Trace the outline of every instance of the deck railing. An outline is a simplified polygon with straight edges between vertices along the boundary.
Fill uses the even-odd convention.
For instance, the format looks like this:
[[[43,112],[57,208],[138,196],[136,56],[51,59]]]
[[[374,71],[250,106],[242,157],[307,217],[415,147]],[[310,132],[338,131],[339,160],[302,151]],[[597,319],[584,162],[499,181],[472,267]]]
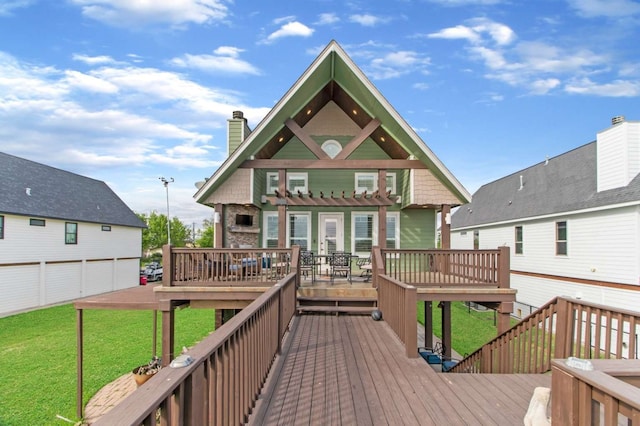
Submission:
[[[571,425],[595,425],[599,424],[610,425],[640,425],[640,360],[592,360],[593,370],[589,371],[569,367],[564,359],[559,359],[552,362],[552,377],[551,410],[552,424]]]
[[[385,273],[396,280],[409,284],[418,285],[443,286],[489,286],[503,288],[509,288],[509,247],[501,247],[495,250],[412,250],[380,249],[384,263]]]
[[[292,259],[292,249],[250,249],[178,248],[166,245],[163,249],[163,286],[231,286],[240,282],[244,285],[273,285],[291,271]]]
[[[639,355],[640,313],[631,311],[621,310],[573,299],[558,297],[546,304],[506,332],[501,334],[463,360],[450,371],[455,372],[502,373],[544,373],[551,370],[551,358],[564,358],[573,357],[589,359],[637,359]]]
[[[204,339],[187,353],[193,358],[193,364],[180,368],[165,367],[146,383],[97,421],[95,425],[155,425],[158,419],[162,425],[240,424],[246,422],[264,383],[275,357],[280,351],[283,337],[290,321],[295,314],[296,304],[296,273],[292,272],[285,277],[221,327]]]
[[[377,276],[378,290],[378,307],[384,316],[384,320],[397,335],[403,343],[405,347],[407,357],[414,358],[418,356],[416,349],[417,345],[416,320],[417,312],[417,296],[416,287],[402,283],[384,274]]]

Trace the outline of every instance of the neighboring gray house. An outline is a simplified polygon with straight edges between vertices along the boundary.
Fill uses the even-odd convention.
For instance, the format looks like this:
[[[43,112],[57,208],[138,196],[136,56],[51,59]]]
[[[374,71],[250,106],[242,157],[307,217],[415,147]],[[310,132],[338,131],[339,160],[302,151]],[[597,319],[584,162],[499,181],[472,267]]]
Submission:
[[[96,294],[139,285],[139,261],[141,254],[142,229],[146,226],[104,182],[82,176],[0,152],[0,295],[0,316]]]
[[[597,140],[481,187],[473,196],[471,203],[461,206],[452,216],[452,249],[511,247],[511,287],[519,290],[514,314],[519,317],[528,315],[533,307],[539,307],[557,295],[563,295],[626,309],[639,310],[640,292],[640,122],[627,121],[622,117],[615,117],[610,128],[598,133]]]

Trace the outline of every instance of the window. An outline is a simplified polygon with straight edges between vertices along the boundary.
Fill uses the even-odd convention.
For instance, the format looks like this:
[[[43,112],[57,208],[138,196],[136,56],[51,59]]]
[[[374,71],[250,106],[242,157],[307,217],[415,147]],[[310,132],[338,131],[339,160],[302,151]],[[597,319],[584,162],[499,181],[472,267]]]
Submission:
[[[474,243],[474,249],[477,250],[478,250],[480,246],[479,241],[479,230],[474,230],[473,234],[474,238],[473,245]]]
[[[42,226],[44,227],[46,223],[45,220],[41,219],[35,219],[31,218],[30,221],[30,225],[33,226]]]
[[[299,191],[306,194],[308,192],[307,188],[308,178],[307,173],[287,173],[287,189],[293,193],[297,193]]]
[[[103,231],[110,232],[111,230],[111,226],[109,225],[102,225],[101,230]]]
[[[0,215],[0,239],[4,239],[4,216]]]
[[[399,249],[399,213],[387,213],[386,224],[386,247],[390,249]]]
[[[523,254],[523,227],[521,226],[516,226],[515,229],[515,253],[518,254]]]
[[[77,244],[77,223],[66,222],[65,225],[65,244]]]
[[[301,250],[309,250],[310,220],[309,214],[305,213],[291,213],[289,216],[289,246],[299,245]]]
[[[252,215],[244,214],[236,214],[235,223],[236,225],[243,226],[249,226],[249,227],[253,226],[253,217]]]
[[[378,173],[355,173],[355,191],[360,194],[366,190],[368,193],[372,193],[378,190]],[[386,180],[386,191],[392,194],[396,193],[396,173],[387,173]]]
[[[263,220],[264,222],[264,237],[263,235],[264,243],[265,248],[278,248],[278,216],[277,212],[269,212],[264,214]]]
[[[359,253],[370,253],[374,242],[374,231],[375,217],[373,213],[353,213],[353,228],[354,248],[354,252]]]
[[[269,194],[275,194],[276,190],[278,189],[279,181],[279,176],[278,172],[267,172],[266,175],[266,186],[267,184],[266,192]]]
[[[567,221],[562,221],[560,222],[556,222],[556,255],[567,255],[568,250],[567,249]]]
[[[335,158],[338,153],[342,150],[342,146],[341,145],[338,141],[330,139],[324,142],[321,147],[324,152],[331,158]]]

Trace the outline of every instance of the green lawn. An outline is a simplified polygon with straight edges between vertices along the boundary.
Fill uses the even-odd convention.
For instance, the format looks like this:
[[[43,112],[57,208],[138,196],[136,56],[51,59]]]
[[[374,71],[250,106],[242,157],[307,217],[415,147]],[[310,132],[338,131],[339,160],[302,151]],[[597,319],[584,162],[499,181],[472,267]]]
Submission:
[[[480,312],[468,309],[462,302],[452,302],[451,306],[452,324],[452,346],[454,350],[460,354],[470,354],[497,336],[497,328],[494,324],[494,311],[490,310]],[[437,303],[434,303],[432,308],[434,334],[441,338],[441,309],[437,308]],[[418,321],[424,325],[424,307],[423,302],[418,302]],[[517,321],[512,319],[511,322],[513,326]]]
[[[0,375],[2,382],[0,388],[0,426],[15,425],[45,425],[68,424],[56,418],[57,414],[76,421],[76,310],[69,304],[12,316],[0,319]],[[152,338],[153,312],[147,311],[84,310],[85,365],[84,374],[84,402],[105,385],[136,367],[149,361],[152,354]],[[176,310],[176,353],[184,346],[191,346],[214,329],[214,310],[187,309]],[[158,314],[158,329],[160,334],[160,314]],[[161,351],[158,336],[158,356]]]

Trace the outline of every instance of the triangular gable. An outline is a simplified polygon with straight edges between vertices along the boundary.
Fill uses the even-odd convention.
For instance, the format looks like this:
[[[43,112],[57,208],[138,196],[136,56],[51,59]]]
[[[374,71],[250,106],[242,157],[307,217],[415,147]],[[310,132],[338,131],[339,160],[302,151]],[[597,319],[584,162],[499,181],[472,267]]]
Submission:
[[[468,192],[381,94],[336,42],[332,41],[246,139],[229,157],[194,196],[197,202],[204,203],[208,196],[238,168],[249,160],[271,159],[295,135],[312,151],[314,156],[321,160],[328,158],[319,146],[308,139],[302,128],[332,100],[362,129],[334,160],[346,159],[367,138],[373,141],[393,159],[411,160],[426,168],[463,204],[472,198]]]

